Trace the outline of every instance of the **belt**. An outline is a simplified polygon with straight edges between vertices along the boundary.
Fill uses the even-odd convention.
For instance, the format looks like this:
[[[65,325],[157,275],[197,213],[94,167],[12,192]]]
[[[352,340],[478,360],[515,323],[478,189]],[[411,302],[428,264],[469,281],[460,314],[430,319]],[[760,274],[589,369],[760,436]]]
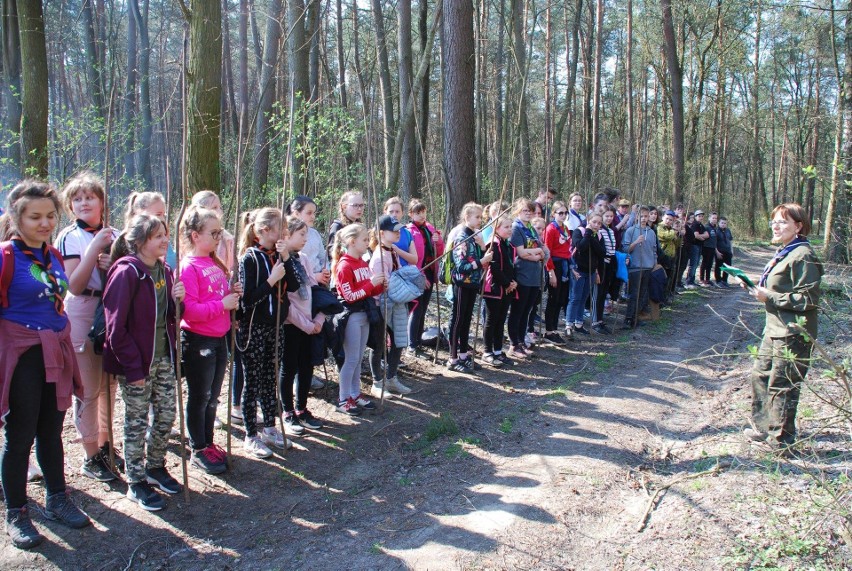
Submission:
[[[95,290],[91,288],[86,288],[86,289],[82,291],[80,295],[82,296],[95,297],[99,298],[102,297],[102,291],[100,290]]]

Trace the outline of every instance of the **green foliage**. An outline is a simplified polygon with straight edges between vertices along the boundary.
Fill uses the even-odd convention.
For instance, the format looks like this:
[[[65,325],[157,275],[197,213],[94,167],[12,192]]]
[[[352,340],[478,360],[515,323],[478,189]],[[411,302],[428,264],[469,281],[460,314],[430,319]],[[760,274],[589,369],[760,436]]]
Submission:
[[[504,434],[508,434],[512,432],[516,419],[516,415],[509,415],[508,417],[504,418],[498,426],[498,430]]]
[[[454,419],[450,413],[446,412],[439,415],[439,417],[432,419],[427,426],[424,433],[424,437],[427,442],[431,443],[440,438],[446,436],[455,436],[460,431]]]

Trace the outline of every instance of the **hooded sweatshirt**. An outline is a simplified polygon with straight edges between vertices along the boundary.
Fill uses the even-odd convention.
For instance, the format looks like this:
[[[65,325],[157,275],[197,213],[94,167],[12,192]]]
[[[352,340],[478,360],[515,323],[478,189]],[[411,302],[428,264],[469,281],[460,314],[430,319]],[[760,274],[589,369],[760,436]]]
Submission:
[[[231,292],[227,274],[210,256],[187,256],[182,260],[180,277],[186,289],[186,296],[184,300],[184,309],[182,313],[181,328],[197,334],[212,337],[221,337],[230,330],[230,311],[225,310],[222,300]]]
[[[110,374],[123,375],[130,381],[136,381],[147,377],[155,353],[157,322],[165,312],[165,329],[167,350],[174,361],[175,317],[175,306],[172,296],[167,293],[167,308],[158,307],[156,286],[150,268],[132,254],[119,259],[109,270],[103,296],[103,302],[106,330],[103,358],[104,370]],[[173,279],[171,268],[166,265],[164,269],[165,283],[159,285],[166,288],[166,292],[172,291]]]

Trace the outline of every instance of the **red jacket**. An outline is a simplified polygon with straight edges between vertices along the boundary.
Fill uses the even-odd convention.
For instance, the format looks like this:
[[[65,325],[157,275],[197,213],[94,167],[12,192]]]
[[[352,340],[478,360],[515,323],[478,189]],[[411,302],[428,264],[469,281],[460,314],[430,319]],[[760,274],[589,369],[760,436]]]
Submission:
[[[563,227],[564,235],[558,228],[556,222],[552,221],[546,225],[544,236],[544,242],[546,246],[550,251],[550,257],[547,261],[546,266],[548,270],[554,269],[553,258],[560,258],[566,260],[570,259],[572,256],[571,252],[572,248],[571,233],[567,229]]]
[[[348,254],[344,254],[336,266],[335,281],[338,293],[345,302],[351,304],[362,300],[368,297],[381,294],[384,290],[383,284],[375,285],[371,282],[372,272],[367,263]]]

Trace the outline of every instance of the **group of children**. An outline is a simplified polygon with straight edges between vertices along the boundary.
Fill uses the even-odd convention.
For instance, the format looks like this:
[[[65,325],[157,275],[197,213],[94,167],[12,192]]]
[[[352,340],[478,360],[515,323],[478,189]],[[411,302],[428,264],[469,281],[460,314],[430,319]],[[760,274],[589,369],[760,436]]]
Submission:
[[[292,445],[288,438],[324,426],[307,408],[314,368],[331,349],[339,366],[338,412],[354,416],[377,407],[372,399],[411,393],[397,373],[403,356],[422,356],[425,319],[436,282],[446,282],[453,302],[449,321],[450,371],[466,374],[479,370],[470,341],[477,297],[483,296],[484,347],[481,362],[497,369],[532,357],[537,342],[566,343],[558,331],[560,314],[565,316],[567,337],[589,335],[584,316],[589,310],[591,331],[610,334],[603,315],[626,281],[628,298],[625,327],[633,327],[648,308],[648,282],[659,261],[670,271],[666,290],[673,293],[685,258],[693,275],[695,241],[730,263],[730,233],[711,216],[711,230],[667,210],[658,226],[657,209],[637,208],[609,193],[596,196],[590,211],[583,213],[583,197],[574,193],[565,204],[546,190],[536,199],[489,205],[487,224],[483,225],[484,207],[471,202],[463,207],[459,225],[447,236],[448,254],[442,234],[427,219],[427,206],[416,198],[408,204],[409,224],[402,224],[403,202],[391,197],[371,231],[362,221],[365,203],[360,191],[344,192],[325,244],[314,226],[318,206],[308,196],[295,197],[284,214],[278,208],[261,208],[242,215],[240,241],[223,227],[221,201],[210,190],[197,193],[178,223],[179,252],[172,249],[163,195],[151,191],[130,195],[122,230],[106,225],[106,192],[97,176],[85,172],[68,179],[60,195],[48,184],[25,179],[11,191],[2,224],[2,257],[0,261],[0,366],[3,372],[0,414],[6,429],[2,460],[2,483],[7,505],[6,526],[15,546],[29,549],[43,540],[26,512],[26,488],[29,454],[34,439],[47,493],[45,515],[77,528],[90,521],[66,496],[61,429],[66,410],[71,407],[84,459],[79,472],[98,481],[111,481],[125,471],[129,498],[147,511],[165,508],[162,492],[178,495],[184,488],[165,468],[166,447],[177,413],[184,413],[193,466],[213,475],[227,471],[227,455],[214,439],[219,397],[233,356],[233,422],[245,425],[244,449],[250,456],[265,458]],[[123,458],[112,445],[111,426],[118,386],[124,403]],[[180,355],[188,397],[178,412],[175,365]],[[372,386],[368,393],[361,391],[361,361],[369,345]],[[534,333],[543,291],[547,291],[543,340]],[[63,208],[75,220],[49,245]],[[504,323],[510,343],[504,352]],[[626,280],[618,265],[627,265]]]

